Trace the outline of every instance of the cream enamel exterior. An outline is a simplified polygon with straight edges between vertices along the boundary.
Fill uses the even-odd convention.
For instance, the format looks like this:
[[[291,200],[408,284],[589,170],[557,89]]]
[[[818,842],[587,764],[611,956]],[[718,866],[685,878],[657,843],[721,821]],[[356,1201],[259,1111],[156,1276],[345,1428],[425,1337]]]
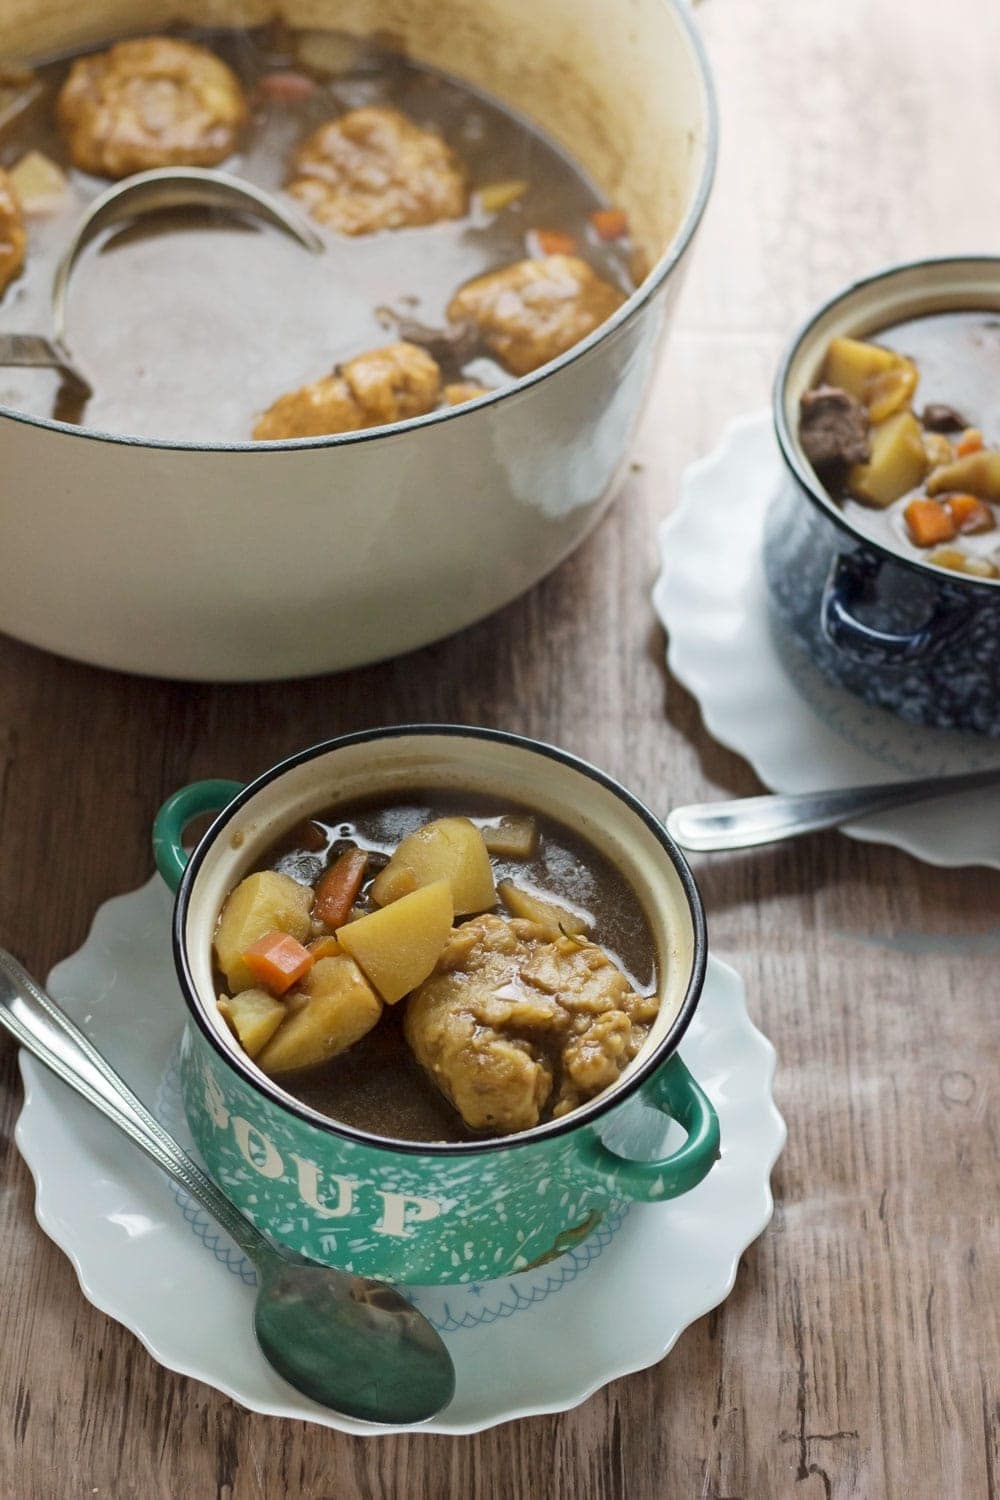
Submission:
[[[474,21],[456,5],[328,2],[288,8],[292,21],[364,31],[397,20],[413,55],[495,88],[573,147],[599,183],[633,214],[654,270],[616,317],[560,360],[482,402],[372,434],[225,449],[114,439],[0,410],[0,629],[61,654],[122,670],[181,678],[228,680],[278,678],[341,669],[402,652],[461,628],[511,600],[560,562],[586,535],[614,494],[641,411],[678,278],[677,263],[700,217],[712,174],[715,120],[706,69],[682,4],[675,0],[549,1],[494,0]],[[156,2],[95,4],[75,13],[51,0],[0,0],[0,20],[9,48],[21,54],[163,23],[166,9]],[[514,67],[530,41],[531,66]]]

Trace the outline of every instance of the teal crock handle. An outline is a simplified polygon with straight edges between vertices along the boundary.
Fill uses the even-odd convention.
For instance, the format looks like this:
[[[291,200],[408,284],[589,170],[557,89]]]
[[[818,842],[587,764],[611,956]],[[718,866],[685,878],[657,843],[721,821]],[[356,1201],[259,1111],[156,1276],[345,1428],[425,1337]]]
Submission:
[[[679,1123],[687,1133],[687,1140],[669,1156],[658,1160],[640,1161],[623,1158],[608,1148],[594,1135],[581,1145],[582,1165],[587,1172],[600,1178],[603,1186],[613,1197],[655,1202],[679,1196],[696,1186],[707,1174],[719,1155],[720,1134],[718,1118],[711,1103],[678,1056],[674,1053],[657,1073],[641,1095],[646,1101]]]
[[[222,811],[243,789],[242,783],[226,780],[206,780],[187,785],[174,793],[163,803],[154,821],[152,835],[154,856],[159,872],[170,889],[176,891],[180,883],[189,857],[182,841],[186,826],[195,817],[203,813]]]

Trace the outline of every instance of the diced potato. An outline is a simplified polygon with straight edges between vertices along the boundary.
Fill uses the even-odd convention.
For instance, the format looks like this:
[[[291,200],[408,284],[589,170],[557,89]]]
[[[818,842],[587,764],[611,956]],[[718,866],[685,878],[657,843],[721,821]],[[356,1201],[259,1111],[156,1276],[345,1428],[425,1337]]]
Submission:
[[[529,184],[523,180],[510,179],[489,184],[480,189],[477,195],[479,204],[484,212],[494,214],[500,212],[525,194]]]
[[[502,881],[498,888],[500,897],[505,907],[512,916],[526,919],[537,923],[551,939],[555,940],[562,936],[582,936],[590,930],[591,922],[581,914],[558,903],[539,896],[532,892],[509,881]]]
[[[492,867],[482,833],[468,818],[449,817],[430,821],[403,839],[385,868],[371,884],[372,898],[382,907],[415,890],[441,880],[447,880],[450,885],[455,915],[469,915],[488,910],[496,905],[496,892]]]
[[[234,1031],[244,1051],[252,1058],[256,1057],[286,1018],[286,1009],[283,1003],[261,989],[248,989],[232,997],[220,996],[218,1003],[220,1011]]]
[[[954,449],[948,438],[942,433],[925,430],[923,434],[923,443],[928,462],[931,468],[949,464],[955,457]]]
[[[215,953],[219,968],[225,974],[230,992],[234,994],[255,987],[257,982],[241,956],[246,950],[273,929],[279,929],[303,943],[310,934],[310,914],[314,893],[290,877],[274,871],[259,871],[245,878],[230,894],[222,908],[214,939]]]
[[[354,958],[385,1001],[395,1003],[425,980],[433,970],[451,933],[454,911],[450,883],[442,879],[407,894],[385,907],[339,929],[336,936],[344,949]]]
[[[901,357],[898,364],[871,377],[864,385],[864,399],[868,407],[870,419],[875,424],[881,422],[900,409],[909,405],[918,383],[918,370],[911,361]]]
[[[985,449],[967,455],[937,469],[930,475],[926,488],[929,495],[935,495],[952,491],[964,492],[1000,504],[1000,450]]]
[[[867,381],[901,364],[901,357],[893,351],[872,343],[848,338],[834,338],[829,345],[822,369],[822,382],[844,389],[861,401],[865,401],[865,389]]]
[[[482,832],[485,845],[491,856],[510,859],[530,859],[537,848],[538,834],[536,820],[528,814],[503,816],[496,825],[485,827]]]
[[[1000,577],[1000,568],[989,559],[967,554],[958,549],[942,547],[927,555],[926,561],[940,567],[978,577],[994,579]]]
[[[269,1074],[283,1073],[324,1063],[353,1045],[377,1023],[382,1011],[381,1001],[353,959],[341,956],[318,960],[303,983],[304,1004],[296,1007],[258,1056],[259,1066]]]
[[[306,946],[316,961],[324,958],[341,955],[342,950],[340,944],[332,934],[324,934],[310,940]]]
[[[38,150],[30,150],[8,172],[8,178],[20,205],[26,215],[41,215],[57,211],[65,202],[69,192],[69,180],[57,164]]]
[[[363,55],[363,42],[344,31],[318,30],[303,30],[296,33],[296,57],[300,64],[321,74],[334,77],[354,71],[358,67]]]
[[[895,414],[873,428],[870,434],[871,459],[865,464],[852,466],[848,472],[847,483],[849,491],[861,501],[884,508],[921,483],[929,467],[919,422],[912,412],[906,410]]]

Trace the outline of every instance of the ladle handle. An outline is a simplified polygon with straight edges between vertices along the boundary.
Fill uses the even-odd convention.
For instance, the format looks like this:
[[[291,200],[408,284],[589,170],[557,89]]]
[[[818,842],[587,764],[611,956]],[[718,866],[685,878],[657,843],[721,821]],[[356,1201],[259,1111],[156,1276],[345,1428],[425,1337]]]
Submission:
[[[1000,785],[1000,766],[988,770],[878,785],[791,795],[776,794],[680,807],[671,811],[666,820],[667,830],[684,849],[695,852],[716,852],[749,848],[837,826],[871,814],[956,793]]]
[[[270,1247],[166,1130],[83,1033],[10,954],[0,948],[0,1023],[17,1041],[117,1127],[216,1219],[248,1255],[257,1258]]]

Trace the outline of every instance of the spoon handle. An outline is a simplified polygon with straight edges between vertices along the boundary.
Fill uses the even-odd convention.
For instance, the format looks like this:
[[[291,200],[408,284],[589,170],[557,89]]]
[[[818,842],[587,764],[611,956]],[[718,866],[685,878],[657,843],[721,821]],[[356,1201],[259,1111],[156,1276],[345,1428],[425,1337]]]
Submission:
[[[1000,767],[957,775],[793,795],[775,794],[674,808],[665,821],[667,829],[681,847],[694,852],[714,852],[747,848],[837,826],[866,815],[921,801],[1000,784]]]
[[[16,1040],[115,1125],[217,1220],[249,1256],[257,1259],[271,1247],[166,1130],[83,1033],[10,954],[0,948],[0,1023]]]

